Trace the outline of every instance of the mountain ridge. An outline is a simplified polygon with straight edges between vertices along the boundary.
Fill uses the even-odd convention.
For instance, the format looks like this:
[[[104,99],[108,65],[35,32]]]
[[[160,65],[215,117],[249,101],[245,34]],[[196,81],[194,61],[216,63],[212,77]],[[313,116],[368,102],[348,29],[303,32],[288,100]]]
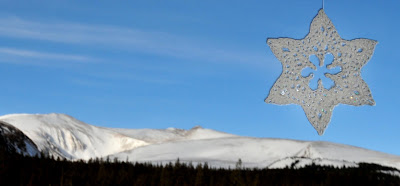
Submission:
[[[265,138],[245,137],[196,126],[188,130],[172,128],[164,129],[126,129],[99,127],[82,122],[71,116],[64,114],[50,113],[52,114],[13,114],[0,116],[0,121],[8,123],[21,131],[35,143],[39,150],[57,156],[73,160],[82,159],[87,160],[91,158],[107,157],[142,162],[166,163],[174,161],[178,158],[183,162],[202,163],[206,162],[215,167],[234,167],[238,159],[242,159],[244,167],[258,167],[281,168],[287,166],[301,167],[313,163],[323,165],[346,166],[357,166],[359,162],[375,163],[400,169],[400,156],[393,155],[354,146],[322,141],[311,141],[271,138]]]

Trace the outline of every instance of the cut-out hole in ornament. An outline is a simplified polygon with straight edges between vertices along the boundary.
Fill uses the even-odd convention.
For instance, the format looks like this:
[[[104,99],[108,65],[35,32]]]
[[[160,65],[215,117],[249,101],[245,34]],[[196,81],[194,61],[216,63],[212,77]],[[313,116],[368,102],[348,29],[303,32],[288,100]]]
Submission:
[[[323,33],[324,31],[325,30],[323,26],[320,27],[322,28],[320,28]]]
[[[312,75],[311,78],[312,77],[309,83],[309,87],[313,90],[316,90],[318,87],[318,81],[321,80],[322,82],[323,87],[328,90],[332,88],[335,84],[335,82],[331,79],[325,76],[325,74],[333,74],[333,75],[337,74],[342,71],[340,66],[328,69],[327,66],[331,64],[333,64],[332,63],[334,59],[333,55],[330,53],[326,53],[324,57],[326,57],[321,65],[320,62],[317,56],[315,55],[310,55],[309,59],[312,64],[316,67],[316,70],[313,69],[309,67],[304,68],[301,73],[302,76],[305,77]]]
[[[316,51],[318,51],[318,48],[315,46],[312,48]]]
[[[289,52],[291,51],[287,48],[284,47],[282,48],[283,52]]]
[[[360,48],[357,50],[357,53],[361,53],[363,50],[364,49]]]

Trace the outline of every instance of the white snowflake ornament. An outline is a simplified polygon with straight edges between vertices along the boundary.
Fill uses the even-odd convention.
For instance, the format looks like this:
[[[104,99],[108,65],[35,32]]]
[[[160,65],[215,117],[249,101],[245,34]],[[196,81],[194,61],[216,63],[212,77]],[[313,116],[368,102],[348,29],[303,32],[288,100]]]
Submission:
[[[361,77],[361,68],[368,62],[372,55],[377,41],[368,39],[363,39],[345,40],[340,37],[330,19],[328,18],[323,9],[320,9],[317,15],[312,21],[308,35],[304,38],[299,40],[288,38],[268,38],[267,42],[275,56],[279,59],[283,66],[283,72],[273,85],[265,102],[279,105],[294,104],[300,105],[303,109],[309,121],[317,131],[319,135],[322,135],[330,121],[334,107],[339,104],[345,104],[357,106],[366,105],[375,105],[371,92],[368,86]]]

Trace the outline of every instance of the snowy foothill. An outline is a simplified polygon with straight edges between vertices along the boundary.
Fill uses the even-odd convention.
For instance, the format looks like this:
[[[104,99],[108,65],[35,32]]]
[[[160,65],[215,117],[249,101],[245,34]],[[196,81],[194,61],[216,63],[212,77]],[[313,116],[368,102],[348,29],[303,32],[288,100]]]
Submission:
[[[124,161],[162,163],[174,162],[179,158],[181,162],[190,162],[194,164],[205,163],[213,167],[235,167],[239,159],[242,161],[242,166],[252,168],[282,168],[287,166],[296,168],[311,164],[341,166],[357,166],[358,162],[375,163],[400,169],[400,156],[393,155],[348,145],[317,141],[306,141],[270,138],[260,138],[244,137],[217,131],[196,126],[189,130],[172,128],[164,129],[129,129],[107,128],[90,125],[64,114],[16,114],[1,116],[0,120],[8,123],[19,129],[35,143],[39,150],[58,156],[73,160],[79,159],[102,158],[108,157],[112,159],[116,158]]]

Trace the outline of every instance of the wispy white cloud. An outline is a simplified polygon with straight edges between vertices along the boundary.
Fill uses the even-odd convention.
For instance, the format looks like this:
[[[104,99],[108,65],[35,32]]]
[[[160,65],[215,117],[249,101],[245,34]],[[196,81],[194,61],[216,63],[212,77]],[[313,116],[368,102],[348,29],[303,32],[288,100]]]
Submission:
[[[8,17],[6,18],[0,18],[0,36],[57,42],[70,44],[89,45],[94,47],[115,48],[131,51],[136,51],[158,55],[162,55],[190,59],[198,59],[207,61],[240,63],[253,64],[263,64],[265,59],[264,53],[260,54],[253,52],[228,49],[228,47],[211,42],[191,38],[187,38],[163,32],[149,31],[129,28],[125,28],[107,25],[94,25],[70,23],[48,23],[25,20],[15,17]]]
[[[85,56],[75,55],[66,54],[54,53],[43,52],[28,50],[24,50],[12,48],[8,48],[0,47],[0,54],[5,55],[20,57],[25,58],[32,58],[50,60],[57,60],[81,62],[89,62],[94,60],[93,58]]]

